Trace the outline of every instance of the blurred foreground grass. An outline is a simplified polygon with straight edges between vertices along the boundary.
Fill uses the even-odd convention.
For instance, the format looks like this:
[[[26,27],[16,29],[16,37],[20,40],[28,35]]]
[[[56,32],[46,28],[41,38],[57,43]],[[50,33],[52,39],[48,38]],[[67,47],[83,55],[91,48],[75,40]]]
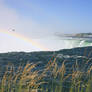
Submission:
[[[63,61],[62,65],[60,66],[59,67],[56,61],[57,58],[56,57],[52,57],[54,58],[50,60],[47,65],[45,65],[44,69],[40,70],[40,68],[36,67],[40,64],[38,63],[36,64],[28,63],[24,66],[19,66],[19,67],[16,71],[15,69],[12,64],[11,67],[8,67],[7,65],[6,71],[3,76],[0,83],[0,92],[92,92],[92,74],[91,76],[92,71],[92,67],[90,67],[86,72],[85,70],[83,71],[80,70],[78,65],[76,62],[76,67],[72,67],[72,73],[66,73],[66,69],[65,62],[67,61]]]

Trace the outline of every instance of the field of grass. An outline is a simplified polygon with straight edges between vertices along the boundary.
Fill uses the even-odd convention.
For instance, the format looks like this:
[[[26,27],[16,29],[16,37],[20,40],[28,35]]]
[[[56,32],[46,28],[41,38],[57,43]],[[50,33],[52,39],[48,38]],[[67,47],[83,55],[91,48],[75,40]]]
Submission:
[[[65,62],[67,61],[63,61],[62,65],[60,66],[59,67],[56,61],[56,59],[58,58],[54,57],[47,63],[49,64],[45,65],[44,69],[40,70],[40,69],[36,67],[40,64],[39,63],[35,64],[31,63],[28,63],[24,66],[19,66],[18,70],[17,68],[16,70],[13,65],[9,66],[7,66],[6,71],[3,76],[0,83],[0,92],[92,92],[92,74],[91,76],[92,71],[92,67],[91,67],[86,71],[82,69],[82,70],[80,69],[78,64],[76,62],[75,68],[73,65],[72,68],[71,73],[66,73],[66,69]]]

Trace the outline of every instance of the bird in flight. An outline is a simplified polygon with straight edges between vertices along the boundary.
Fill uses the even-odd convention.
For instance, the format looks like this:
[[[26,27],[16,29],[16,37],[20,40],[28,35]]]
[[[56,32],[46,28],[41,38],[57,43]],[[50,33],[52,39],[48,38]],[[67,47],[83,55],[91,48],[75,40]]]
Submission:
[[[9,31],[13,31],[14,32],[16,30],[11,28],[10,27]]]
[[[15,31],[15,29],[12,29],[12,31]]]

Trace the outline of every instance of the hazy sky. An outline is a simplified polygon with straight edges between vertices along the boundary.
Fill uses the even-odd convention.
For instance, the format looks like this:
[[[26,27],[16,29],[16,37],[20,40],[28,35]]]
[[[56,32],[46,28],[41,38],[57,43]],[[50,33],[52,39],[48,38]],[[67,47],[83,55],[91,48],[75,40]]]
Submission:
[[[55,34],[56,32],[61,33],[69,33],[88,32],[92,32],[92,0],[0,0],[0,30],[3,30],[10,31],[8,30],[12,28],[16,29],[16,32],[21,34],[25,36],[26,37],[30,37],[33,39],[42,39],[50,36]],[[13,37],[7,34],[0,33],[0,43],[2,44],[0,48],[0,51],[9,51],[25,49],[26,51],[26,48],[32,47],[32,50],[36,49],[32,46],[28,45],[29,43],[22,42],[22,40],[15,37]],[[14,41],[13,45],[10,44]],[[7,44],[7,48],[6,46]]]

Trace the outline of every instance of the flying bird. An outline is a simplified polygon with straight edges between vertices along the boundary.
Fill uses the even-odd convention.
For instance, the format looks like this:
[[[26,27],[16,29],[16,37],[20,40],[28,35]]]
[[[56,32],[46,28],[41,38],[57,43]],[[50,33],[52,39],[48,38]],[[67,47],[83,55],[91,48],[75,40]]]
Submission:
[[[12,29],[12,31],[15,31],[15,29]]]
[[[7,31],[13,31],[14,32],[16,30],[11,28]]]

